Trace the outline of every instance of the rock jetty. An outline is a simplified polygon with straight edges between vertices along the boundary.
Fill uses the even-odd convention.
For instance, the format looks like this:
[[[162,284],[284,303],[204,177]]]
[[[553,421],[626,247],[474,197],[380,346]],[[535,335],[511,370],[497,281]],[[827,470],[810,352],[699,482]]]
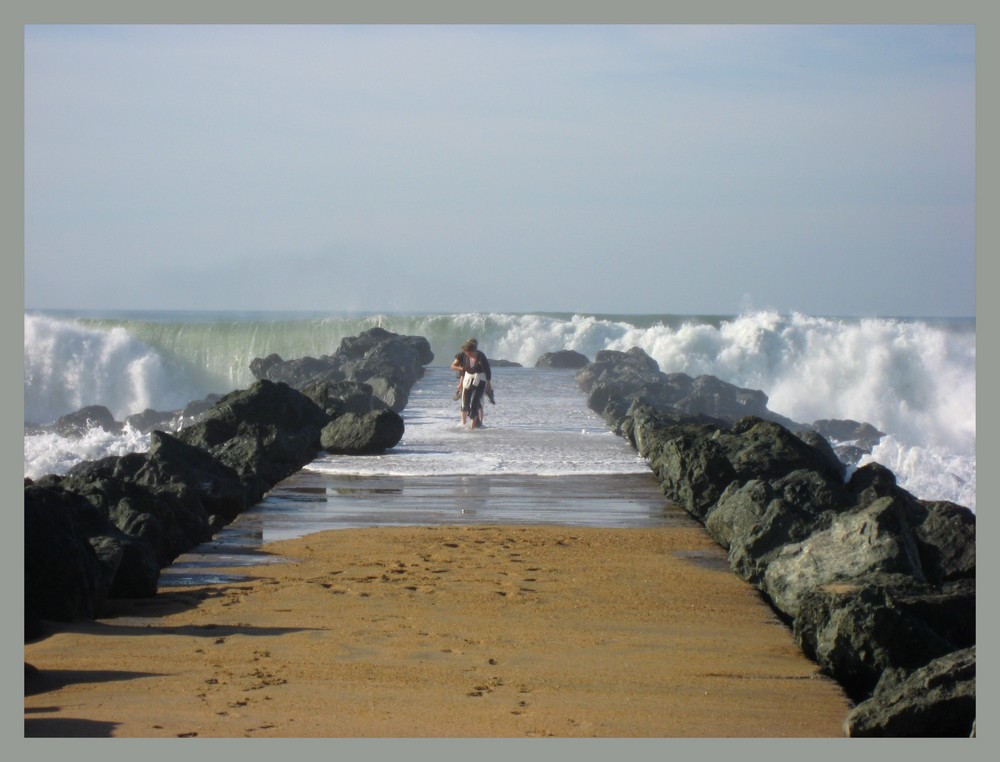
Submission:
[[[727,550],[732,571],[757,589],[789,626],[800,649],[843,687],[856,706],[843,724],[847,736],[969,736],[975,733],[975,513],[950,502],[920,500],[898,486],[892,472],[874,463],[857,469],[844,463],[821,431],[839,431],[870,448],[880,434],[867,423],[824,421],[812,426],[795,423],[769,412],[764,392],[741,389],[714,378],[665,373],[639,348],[626,352],[602,351],[575,375],[592,408],[647,460],[665,495],[699,520],[717,543]]]
[[[272,487],[310,462],[322,451],[349,454],[381,453],[399,443],[405,428],[400,413],[408,399],[410,388],[434,357],[425,338],[393,334],[378,328],[344,340],[334,356],[285,362],[274,356],[253,362],[257,381],[249,388],[166,413],[145,410],[138,420],[162,424],[184,423],[174,431],[152,429],[149,451],[80,463],[66,474],[25,480],[25,639],[43,634],[43,620],[69,621],[99,617],[109,599],[147,597],[156,594],[160,570],[181,554],[206,541],[245,510],[260,501]],[[89,407],[58,422],[61,431],[72,432],[94,424],[112,430],[120,426],[104,408]]]

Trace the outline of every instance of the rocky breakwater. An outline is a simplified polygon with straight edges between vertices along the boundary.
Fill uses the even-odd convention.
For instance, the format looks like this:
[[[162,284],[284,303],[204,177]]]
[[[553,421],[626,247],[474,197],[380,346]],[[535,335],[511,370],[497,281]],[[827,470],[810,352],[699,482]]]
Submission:
[[[25,638],[44,634],[43,620],[69,621],[99,617],[109,599],[145,597],[156,594],[160,570],[181,554],[210,538],[243,511],[260,501],[274,485],[304,467],[322,451],[359,455],[381,452],[396,445],[404,433],[401,412],[413,384],[433,357],[427,340],[376,330],[342,341],[343,378],[311,377],[300,390],[283,381],[261,378],[249,388],[222,396],[193,423],[171,433],[153,430],[149,450],[82,463],[64,475],[49,475],[25,482]],[[364,383],[348,379],[363,366]]]
[[[362,410],[372,398],[376,407],[389,409],[399,413],[407,406],[411,387],[424,373],[424,367],[433,361],[433,353],[426,339],[418,336],[402,336],[374,327],[356,337],[344,338],[334,355],[286,360],[275,354],[251,361],[250,369],[256,378],[283,382],[294,388],[322,396],[324,387],[329,389],[328,399],[338,399],[342,394],[349,407],[357,408],[360,400]]]
[[[920,500],[898,486],[892,472],[876,464],[849,468],[814,426],[793,423],[766,410],[766,395],[704,376],[696,380],[682,374],[664,374],[641,349],[624,352],[602,351],[576,377],[588,397],[588,404],[645,457],[667,497],[685,508],[728,553],[731,570],[758,590],[791,628],[797,645],[843,688],[856,705],[844,722],[845,735],[949,737],[975,735],[975,513],[949,502]]]

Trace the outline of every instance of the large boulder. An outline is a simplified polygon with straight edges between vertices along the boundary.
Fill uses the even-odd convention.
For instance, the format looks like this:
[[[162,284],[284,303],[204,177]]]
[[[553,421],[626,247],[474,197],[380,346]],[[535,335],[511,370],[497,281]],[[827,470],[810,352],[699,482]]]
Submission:
[[[628,394],[627,389],[650,383],[662,383],[667,377],[661,372],[657,363],[637,346],[625,352],[614,350],[600,350],[596,353],[594,361],[580,369],[575,376],[577,383],[582,390],[589,393],[597,383],[605,382],[623,388],[622,395]]]
[[[727,434],[719,437],[739,479],[748,480],[752,478],[776,479],[798,470],[812,470],[834,480],[840,480],[843,472],[842,467],[833,465],[825,454],[796,435],[779,423],[754,416],[749,416],[738,420]]]
[[[936,584],[951,580],[966,578],[975,578],[976,566],[976,516],[970,509],[945,501],[924,501],[914,500],[908,507],[908,516],[914,532],[922,566],[929,581]]]
[[[785,476],[772,481],[753,479],[747,482],[734,481],[729,485],[705,520],[706,529],[716,542],[729,551],[729,559],[732,570],[743,579],[758,587],[763,586],[764,573],[770,562],[779,555],[788,544],[806,540],[814,533],[829,527],[834,515],[846,508],[846,500],[840,485],[824,474],[809,470],[796,470]]]
[[[68,438],[80,437],[92,428],[99,428],[109,432],[121,432],[122,424],[115,421],[114,416],[107,407],[99,405],[91,405],[74,412],[61,416],[54,425],[55,432]]]
[[[778,423],[754,417],[742,418],[730,428],[711,422],[693,422],[676,414],[661,414],[645,406],[630,408],[631,423],[623,423],[623,430],[643,457],[647,459],[665,494],[703,522],[717,506],[723,493],[735,481],[737,487],[752,480],[777,480],[797,471],[814,471],[830,495],[835,491],[832,485],[839,481],[842,472],[825,453],[810,445]],[[842,501],[838,493],[836,506]]]
[[[975,643],[975,585],[970,581],[956,582],[939,589],[900,574],[875,574],[846,581],[816,586],[799,599],[797,615],[793,624],[793,636],[804,653],[841,684],[853,699],[861,700],[869,696],[887,668],[914,670],[934,659]]]
[[[322,430],[320,442],[323,449],[332,454],[363,455],[378,454],[395,446],[402,438],[404,431],[404,423],[402,417],[390,410],[380,410],[362,414],[346,413],[332,421]]]
[[[313,381],[301,388],[302,393],[314,402],[332,419],[348,412],[359,414],[363,414],[376,410],[376,399],[371,385],[360,382],[343,380],[345,381]],[[385,407],[383,403],[377,407]]]
[[[636,426],[635,439],[640,445],[665,495],[703,522],[714,507],[725,490],[738,477],[724,447],[720,443],[720,430],[712,424],[683,423],[663,429],[650,431]]]
[[[785,545],[768,565],[763,575],[762,588],[777,609],[792,618],[797,615],[801,599],[805,594],[818,587],[852,580],[876,573],[903,574],[924,582],[924,577],[914,536],[906,521],[904,509],[897,498],[883,498],[864,508],[839,514],[832,518],[829,528],[811,534],[803,540]]]
[[[602,350],[595,355],[595,361],[578,370],[576,378],[579,387],[588,394],[588,406],[607,420],[613,429],[620,430],[622,421],[613,419],[612,410],[617,410],[621,416],[633,402],[650,406],[661,412],[671,411],[687,415],[706,415],[731,424],[750,415],[773,421],[794,430],[810,428],[767,410],[767,396],[762,391],[738,387],[708,374],[694,378],[684,373],[666,374],[660,371],[657,363],[637,346],[625,352]]]
[[[132,453],[126,456],[105,458],[98,461],[86,462],[74,467],[59,483],[60,488],[85,498],[119,529],[130,536],[144,540],[153,548],[160,566],[165,566],[191,547],[211,538],[212,530],[205,509],[196,495],[188,493],[179,485],[159,485],[152,487],[136,483],[132,477],[145,466],[146,457],[145,453]],[[44,478],[39,484],[47,483]]]
[[[96,530],[111,533],[113,529],[109,522],[82,497],[57,489],[28,485],[25,489],[24,515],[25,571],[25,609],[44,619],[72,621],[78,618],[93,618],[103,610],[110,585],[121,557],[100,559],[88,540]]]
[[[886,670],[871,698],[857,705],[844,722],[844,733],[850,737],[969,737],[975,734],[976,710],[976,650],[974,646],[947,654],[911,672],[904,670]]]
[[[339,364],[347,379],[370,384],[375,397],[389,409],[399,413],[406,407],[412,385],[424,375],[424,366],[434,358],[426,339],[420,337],[400,336],[376,327],[358,336],[344,339],[333,358]]]
[[[149,596],[155,593],[160,569],[154,550],[149,544],[122,531],[111,522],[108,517],[83,496],[61,488],[56,477],[46,485],[31,483],[25,486],[24,510],[25,514],[25,610],[27,620],[46,619],[60,621],[91,619],[102,614],[108,598]]]
[[[885,434],[869,423],[858,422],[854,420],[828,419],[814,421],[812,425],[813,429],[836,444],[838,448],[853,447],[860,453],[871,453],[874,448]]]
[[[287,384],[293,388],[300,389],[311,383],[341,381],[345,379],[345,374],[333,358],[325,356],[317,358],[310,357],[300,358],[284,361],[276,353],[264,358],[256,358],[252,360],[249,367],[255,378]]]
[[[347,337],[343,339],[335,354],[336,357],[347,360],[357,360],[367,356],[380,355],[389,359],[396,354],[397,359],[403,358],[403,362],[409,362],[409,357],[415,357],[417,364],[421,366],[428,365],[434,361],[434,354],[426,338],[414,335],[400,335],[379,327],[374,327],[354,337]],[[414,353],[400,349],[401,345],[407,345]],[[404,351],[404,355],[398,356],[399,351]]]
[[[275,484],[294,473],[313,459],[319,450],[319,434],[330,418],[314,401],[286,384],[260,380],[248,389],[235,391],[223,397],[201,421],[178,432],[177,438],[185,443],[207,451],[216,459],[233,470],[249,488],[250,504],[256,502]]]
[[[547,352],[543,354],[536,360],[535,367],[538,368],[561,369],[580,369],[584,367],[589,363],[589,359],[581,353],[574,350],[565,349],[553,352]]]
[[[377,327],[368,330],[355,337],[345,337],[333,355],[325,355],[317,358],[305,357],[286,361],[276,354],[254,359],[249,366],[256,379],[282,382],[297,390],[316,389],[346,381],[366,384],[372,390],[375,406],[401,412],[407,404],[412,385],[424,375],[424,366],[433,362],[434,355],[426,338],[419,336],[403,336]]]

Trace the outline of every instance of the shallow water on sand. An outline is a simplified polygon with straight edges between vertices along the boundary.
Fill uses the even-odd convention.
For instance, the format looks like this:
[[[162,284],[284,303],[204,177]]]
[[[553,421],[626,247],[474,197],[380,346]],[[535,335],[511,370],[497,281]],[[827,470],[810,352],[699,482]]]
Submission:
[[[388,454],[370,457],[324,456],[276,486],[262,502],[239,517],[211,541],[182,556],[161,575],[165,584],[204,582],[212,567],[261,563],[261,545],[326,530],[386,526],[558,524],[615,528],[690,525],[693,520],[680,508],[664,498],[647,465],[623,439],[608,431],[603,421],[586,407],[586,398],[576,385],[574,372],[531,369],[499,369],[494,374],[497,404],[486,409],[486,429],[471,431],[460,426],[457,403],[453,401],[454,375],[447,370],[431,368],[414,389],[404,415],[406,430],[403,440]]]

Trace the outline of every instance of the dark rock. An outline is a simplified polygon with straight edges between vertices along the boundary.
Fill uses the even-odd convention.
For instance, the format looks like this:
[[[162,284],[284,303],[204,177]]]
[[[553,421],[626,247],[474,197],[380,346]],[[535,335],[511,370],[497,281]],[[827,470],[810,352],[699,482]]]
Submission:
[[[790,617],[796,617],[803,596],[814,588],[853,580],[877,573],[897,573],[907,575],[919,581],[924,579],[915,540],[905,517],[904,509],[897,498],[883,498],[863,508],[838,514],[832,518],[829,528],[812,533],[804,540],[785,545],[769,563],[764,573],[762,588],[777,609]]]
[[[374,352],[380,354],[393,354],[398,351],[398,345],[403,344],[408,345],[414,352],[418,365],[428,365],[433,362],[434,356],[429,343],[423,336],[406,336],[393,333],[378,327],[363,332],[356,337],[344,337],[334,356],[347,360],[356,360],[369,356]]]
[[[524,366],[522,364],[514,361],[503,359],[490,359],[490,364],[492,369],[501,368],[520,368]]]
[[[212,528],[204,509],[197,497],[187,493],[179,486],[153,489],[137,484],[119,472],[100,476],[93,471],[85,473],[78,472],[67,476],[62,483],[63,488],[85,498],[116,527],[127,535],[145,541],[153,550],[159,568],[168,565],[179,555],[195,545],[210,539]]]
[[[376,409],[374,393],[370,384],[352,381],[316,381],[305,385],[301,390],[307,397],[315,402],[330,418],[335,418],[348,412],[359,414],[365,414]]]
[[[283,361],[276,355],[272,355],[264,360],[254,359],[250,364],[250,369],[256,379],[288,384],[293,388],[300,389],[309,384],[327,382],[334,383],[345,379],[345,374],[334,359],[326,356],[318,358],[308,357]]]
[[[914,500],[908,507],[908,517],[915,535],[923,569],[929,581],[936,584],[951,580],[965,578],[975,578],[976,568],[976,514],[967,508],[947,501],[924,501]]]
[[[399,442],[403,432],[403,419],[387,406],[404,404],[411,384],[424,372],[420,364],[433,358],[426,340],[419,337],[396,337],[378,329],[342,345],[355,374],[382,373],[369,381],[347,380],[341,371],[307,385],[309,396],[282,382],[260,379],[250,388],[221,396],[211,395],[169,415],[150,410],[131,418],[128,425],[150,429],[149,451],[79,463],[64,476],[49,475],[25,482],[25,637],[36,637],[44,632],[44,619],[95,618],[111,597],[146,597],[156,593],[160,568],[197,545],[264,496],[270,488],[311,461],[321,448],[321,434],[333,417],[340,421],[330,445],[344,452],[381,452]],[[66,431],[114,424],[107,409],[86,409],[62,421]],[[308,367],[308,361],[287,365],[276,355],[254,363],[256,374],[275,374]],[[376,399],[375,389],[381,389],[387,402]],[[157,427],[168,425],[177,433],[173,435]]]
[[[891,471],[880,464],[873,462],[857,469],[853,472],[846,486],[848,491],[859,505],[865,505],[883,497],[900,496],[905,494],[898,486],[895,476]]]
[[[205,450],[186,443],[164,432],[153,432],[145,462],[131,478],[134,483],[154,490],[171,487],[197,498],[208,516],[219,516],[223,523],[228,523],[251,505],[251,496],[235,470],[218,461]]]
[[[779,424],[752,417],[742,419],[729,430],[710,424],[664,424],[664,417],[646,407],[631,409],[632,427],[626,426],[639,453],[648,460],[665,493],[704,523],[731,482],[743,483],[756,479],[768,480],[779,479],[795,471],[806,470],[815,471],[828,481],[839,481],[840,472],[823,453],[807,444]]]
[[[940,590],[901,574],[875,574],[847,581],[818,585],[801,597],[793,626],[793,635],[806,656],[816,661],[823,670],[840,683],[854,700],[862,700],[870,696],[884,671],[891,668],[914,669],[967,644],[956,643],[947,636],[951,626],[945,620],[949,614],[967,615],[970,607],[974,607],[974,592],[967,588]]]
[[[96,617],[103,611],[111,581],[118,566],[113,558],[102,562],[88,540],[96,526],[110,533],[113,527],[85,498],[60,490],[32,485],[25,488],[24,518],[25,566],[25,609],[38,618],[62,621]]]
[[[109,432],[116,433],[122,431],[122,424],[115,421],[113,415],[108,408],[98,405],[91,405],[74,412],[60,417],[54,426],[54,430],[61,435],[67,437],[78,437],[84,434],[90,429],[99,428]]]
[[[840,485],[827,476],[811,470],[798,470],[771,482],[756,479],[743,483],[735,481],[727,488],[705,521],[707,532],[723,547],[728,549],[731,568],[740,577],[757,587],[763,587],[764,573],[768,566],[789,544],[804,541],[814,533],[829,527],[834,515],[845,508],[845,495]]]
[[[669,410],[690,415],[706,415],[732,424],[744,417],[754,416],[776,422],[788,428],[799,429],[807,428],[766,409],[767,397],[762,391],[741,388],[709,375],[703,375],[695,378],[683,373],[664,374],[660,371],[657,363],[639,348],[634,347],[626,352],[604,350],[597,353],[595,361],[579,370],[576,377],[578,385],[587,393],[589,407],[606,418],[614,430],[621,430],[622,421],[609,420],[609,410],[626,411],[633,401],[648,405],[663,413]]]
[[[390,410],[380,410],[364,414],[346,413],[332,421],[322,430],[320,444],[329,453],[356,455],[377,454],[393,447],[400,441],[404,432],[404,423],[402,417]]]
[[[832,463],[824,453],[811,446],[780,424],[755,417],[746,417],[736,422],[726,437],[721,437],[733,467],[739,478],[748,480],[752,478],[776,479],[798,470],[814,470],[831,479],[839,481],[843,475],[840,463]]]
[[[434,355],[425,337],[399,335],[380,328],[373,328],[355,337],[345,337],[333,355],[316,358],[308,357],[285,361],[276,355],[254,359],[249,366],[256,378],[284,383],[299,391],[308,387],[319,388],[325,385],[331,388],[340,382],[349,381],[367,384],[372,390],[375,408],[386,408],[399,413],[405,408],[413,384],[424,375],[424,366],[432,362]],[[345,405],[344,410],[350,409],[352,405]]]
[[[720,430],[712,424],[678,424],[662,428],[643,424],[636,420],[634,435],[639,451],[647,460],[665,495],[703,522],[727,486],[736,479],[736,473],[724,449],[719,442]],[[635,413],[655,421],[655,417],[650,416],[646,407]]]
[[[109,534],[95,535],[89,541],[100,559],[119,558],[117,568],[107,592],[108,599],[126,599],[150,597],[156,594],[161,566],[155,550],[150,543],[121,531],[117,531]]]
[[[153,549],[148,543],[128,535],[112,524],[109,518],[82,496],[62,489],[61,482],[50,482],[49,486],[29,485],[25,487],[25,611],[34,617],[59,621],[94,618],[102,613],[109,598],[149,596],[155,593],[160,568]]]
[[[649,383],[655,384],[664,382],[667,378],[665,374],[661,373],[658,364],[642,350],[636,346],[625,352],[610,350],[601,350],[596,353],[594,362],[580,369],[576,376],[576,380],[582,391],[589,392],[595,384],[601,381],[624,386],[636,386]]]
[[[818,431],[767,412],[765,394],[735,387],[710,377],[691,378],[683,374],[665,374],[639,349],[627,353],[604,351],[577,373],[577,383],[588,394],[588,405],[646,458],[665,495],[705,524],[707,531],[729,553],[730,568],[764,594],[781,617],[790,623],[802,651],[838,681],[856,702],[868,698],[880,680],[907,674],[942,656],[975,644],[975,513],[954,504],[920,501],[898,486],[893,472],[875,463],[854,469],[845,485],[845,463],[857,463],[858,451],[845,460],[845,447],[871,443],[881,433],[864,423],[821,421]],[[834,446],[826,437],[853,436],[852,443]],[[961,725],[957,734],[969,734],[968,725]]]
[[[924,584],[914,581],[891,589],[894,603],[909,616],[926,624],[934,633],[957,649],[976,645],[976,579],[966,578],[946,582],[940,585]]]
[[[871,453],[874,448],[885,434],[870,424],[851,420],[837,420],[826,419],[813,422],[812,427],[825,437],[839,444],[851,444],[863,453]]]
[[[124,423],[136,431],[143,433],[149,433],[154,430],[174,430],[178,416],[177,412],[163,411],[158,411],[147,408],[141,413],[126,416]]]
[[[401,412],[407,404],[410,390],[415,382],[423,376],[428,357],[433,358],[429,345],[423,337],[404,337],[379,329],[372,329],[357,337],[343,340],[334,357],[349,380],[368,383],[372,388],[374,396],[395,412]]]
[[[312,460],[319,449],[319,434],[330,418],[312,400],[285,384],[261,380],[248,389],[233,392],[223,397],[201,421],[178,432],[177,438],[190,445],[207,450],[213,456],[234,471],[249,488],[250,504],[256,502],[275,484],[298,470]]]
[[[800,430],[795,432],[796,436],[808,445],[818,451],[827,461],[832,472],[838,474],[838,479],[842,480],[846,473],[846,461],[843,461],[826,438],[817,432],[809,430]]]
[[[878,684],[871,698],[861,703],[852,710],[844,724],[844,733],[850,737],[968,737],[975,735],[976,708],[976,648],[971,647],[947,654],[907,674],[905,670],[887,671]]]
[[[273,353],[264,358],[255,358],[250,362],[249,368],[255,379],[265,379],[272,380],[267,375],[271,368],[272,368],[285,362],[277,353]]]
[[[561,350],[554,352],[548,352],[541,355],[536,361],[535,368],[570,369],[579,369],[584,367],[589,363],[589,359],[584,355],[574,350]]]

